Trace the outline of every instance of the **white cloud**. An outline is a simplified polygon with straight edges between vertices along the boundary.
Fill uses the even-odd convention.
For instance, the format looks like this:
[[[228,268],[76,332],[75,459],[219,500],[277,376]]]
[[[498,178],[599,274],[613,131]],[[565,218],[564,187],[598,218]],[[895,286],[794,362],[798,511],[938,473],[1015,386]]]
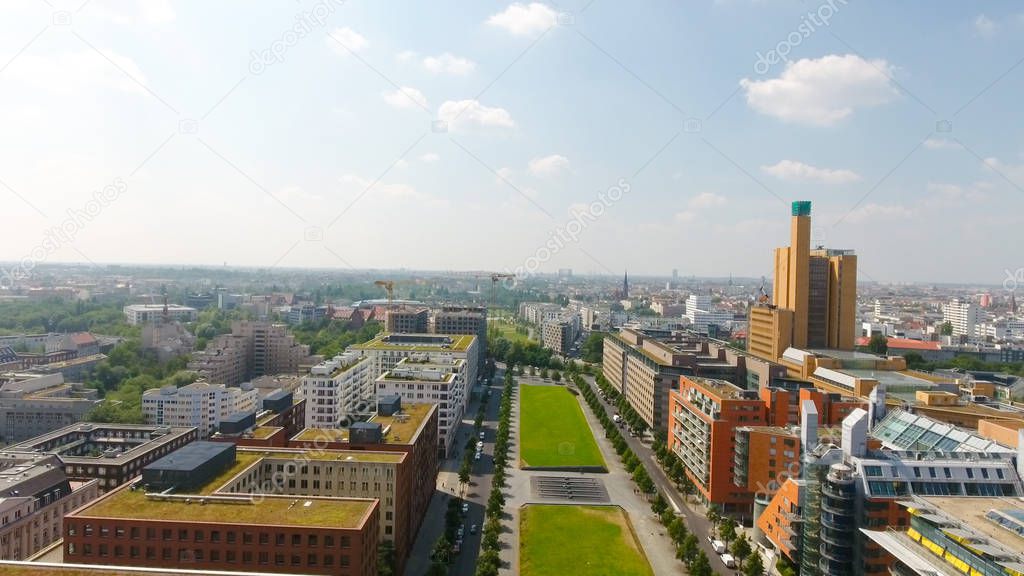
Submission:
[[[557,24],[557,13],[550,7],[540,2],[533,2],[529,4],[515,3],[510,5],[502,12],[490,16],[487,21],[488,25],[499,27],[514,35],[521,36],[527,36],[542,32]]]
[[[507,182],[511,182],[514,172],[511,168],[507,167],[501,167],[496,170],[497,175],[496,180],[499,183],[504,184]]]
[[[725,197],[711,192],[703,192],[689,200],[688,205],[691,209],[700,209],[723,205],[726,201]]]
[[[984,167],[999,175],[1001,178],[1005,178],[1014,183],[1016,187],[1024,186],[1024,164],[1007,164],[994,157],[988,157],[983,162]]]
[[[937,205],[957,203],[963,200],[970,202],[975,202],[983,200],[988,197],[987,191],[992,188],[992,183],[985,181],[978,181],[966,186],[948,183],[937,183],[931,182],[927,184],[927,189],[931,197],[930,204]]]
[[[773,165],[767,166],[761,166],[761,170],[771,175],[784,180],[795,181],[803,180],[820,182],[826,184],[844,184],[860,180],[860,175],[850,170],[840,169],[819,168],[799,161],[783,160]]]
[[[851,222],[862,222],[883,219],[898,219],[909,218],[913,216],[913,212],[904,206],[892,204],[881,204],[869,203],[850,212],[845,219]]]
[[[407,62],[414,59],[419,55],[414,51],[410,50],[406,50],[396,54],[396,60],[400,62]]]
[[[88,88],[100,86],[114,86],[126,92],[139,93],[146,93],[144,86],[148,82],[138,65],[130,58],[106,49],[100,49],[102,55],[90,50],[42,55],[26,53],[13,60],[5,72],[6,76],[12,80],[12,85],[21,85],[27,88],[48,91],[64,95],[76,93]],[[116,68],[106,60],[116,63]]]
[[[960,148],[960,145],[954,141],[948,139],[938,138],[929,138],[924,141],[924,147],[930,149],[955,149]]]
[[[405,159],[400,159],[393,164],[395,168],[400,170],[404,170],[408,168],[409,164]]]
[[[401,109],[405,109],[417,107],[426,108],[428,105],[425,96],[417,89],[403,86],[399,89],[391,91],[386,91],[382,93],[384,100],[393,107]]]
[[[977,16],[973,24],[975,31],[981,36],[987,38],[994,36],[998,28],[998,24],[983,13]]]
[[[360,193],[372,184],[372,188],[368,194],[374,197],[402,200],[418,200],[422,201],[435,199],[430,194],[420,191],[411,185],[402,183],[386,183],[378,181],[375,184],[374,181],[355,174],[345,174],[340,179],[343,184],[349,184],[354,190]]]
[[[821,126],[830,126],[849,117],[858,109],[876,106],[889,102],[898,95],[890,79],[895,68],[883,59],[868,61],[858,56],[850,55],[828,55],[818,59],[803,59],[790,63],[778,78],[763,80],[742,79],[740,83],[745,92],[748,105],[759,112],[789,122]]]
[[[424,58],[422,62],[424,68],[428,71],[435,74],[446,74],[456,76],[462,76],[467,75],[475,69],[475,63],[468,59],[455,56],[450,53],[446,52],[438,56],[429,56]]]
[[[555,154],[544,157],[533,158],[528,165],[529,172],[536,177],[548,177],[557,175],[569,169],[570,165],[568,158],[559,154]]]
[[[689,211],[682,211],[676,213],[673,218],[677,222],[681,223],[685,223],[692,222],[696,216],[695,212]]]
[[[440,158],[439,154],[433,153],[427,153],[420,156],[420,160],[425,163],[433,163],[437,162]]]
[[[458,101],[446,101],[439,107],[438,118],[448,124],[448,130],[455,130],[472,126],[487,127],[512,128],[516,125],[508,112],[502,108],[484,106],[474,99],[469,99]]]
[[[330,47],[337,53],[341,55],[347,55],[351,52],[360,52],[369,44],[364,36],[347,27],[343,27],[334,29],[325,40]]]

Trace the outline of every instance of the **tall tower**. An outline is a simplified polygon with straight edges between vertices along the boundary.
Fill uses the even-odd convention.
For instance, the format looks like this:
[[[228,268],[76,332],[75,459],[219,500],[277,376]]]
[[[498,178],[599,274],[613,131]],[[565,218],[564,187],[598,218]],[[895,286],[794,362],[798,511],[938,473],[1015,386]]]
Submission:
[[[774,361],[790,346],[798,348],[828,348],[852,350],[854,346],[856,302],[856,256],[852,251],[821,248],[810,250],[810,223],[811,202],[797,201],[792,203],[791,218],[791,241],[789,246],[777,248],[775,252],[775,275],[772,304],[751,307],[748,348],[752,353]]]
[[[628,299],[629,297],[628,274],[628,272],[624,272],[623,287],[622,289],[623,299]]]

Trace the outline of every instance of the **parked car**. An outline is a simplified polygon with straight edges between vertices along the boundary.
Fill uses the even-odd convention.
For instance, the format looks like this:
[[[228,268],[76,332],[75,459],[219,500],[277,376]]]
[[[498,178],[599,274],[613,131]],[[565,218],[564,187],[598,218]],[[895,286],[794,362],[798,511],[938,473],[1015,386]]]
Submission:
[[[478,451],[482,448],[484,444],[483,441],[478,441],[476,444]]]
[[[479,439],[482,440],[485,438],[485,432],[481,431],[479,434]]]
[[[476,452],[475,456],[475,460],[480,460],[481,458],[481,452]]]
[[[476,535],[478,528],[476,524],[473,524],[470,529],[470,534]]]
[[[718,554],[724,554],[726,550],[725,544],[720,540],[714,540],[712,543],[712,549]]]
[[[731,568],[735,568],[737,565],[735,558],[730,554],[723,554],[721,557],[722,562],[724,563],[726,567]]]
[[[467,503],[463,503],[461,509],[463,513],[468,513],[469,508],[469,504]]]

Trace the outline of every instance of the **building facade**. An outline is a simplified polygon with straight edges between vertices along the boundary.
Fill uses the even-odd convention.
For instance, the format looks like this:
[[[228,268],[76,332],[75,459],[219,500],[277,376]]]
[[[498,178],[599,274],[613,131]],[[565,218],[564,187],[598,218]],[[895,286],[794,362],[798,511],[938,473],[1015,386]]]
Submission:
[[[199,312],[194,308],[187,306],[155,304],[134,304],[125,306],[123,310],[126,318],[126,322],[130,325],[140,325],[154,323],[161,323],[166,321],[189,322],[196,321]]]
[[[380,375],[375,382],[377,401],[390,397],[399,397],[404,405],[413,404],[433,403],[438,405],[438,454],[445,457],[454,453],[457,428],[461,423],[469,402],[469,391],[466,384],[467,366],[466,360],[443,357],[433,358],[427,355],[415,355],[403,359],[392,369]]]
[[[349,351],[323,362],[313,367],[308,375],[302,378],[301,390],[306,400],[306,422],[310,428],[333,428],[345,426],[356,420],[359,415],[367,415],[373,412],[375,405],[375,394],[373,372],[374,365],[372,359],[356,351]]]
[[[255,414],[260,407],[260,399],[258,391],[248,382],[239,387],[229,387],[222,384],[211,384],[204,382],[197,382],[181,387],[170,385],[155,389],[146,390],[142,396],[142,413],[148,424],[164,426],[197,428],[200,438],[207,438],[219,429],[222,420],[236,414]]]
[[[99,403],[98,392],[78,383],[65,383],[63,374],[57,373],[43,375],[29,374],[0,374],[0,441],[7,443],[17,443],[56,430],[83,420]]]

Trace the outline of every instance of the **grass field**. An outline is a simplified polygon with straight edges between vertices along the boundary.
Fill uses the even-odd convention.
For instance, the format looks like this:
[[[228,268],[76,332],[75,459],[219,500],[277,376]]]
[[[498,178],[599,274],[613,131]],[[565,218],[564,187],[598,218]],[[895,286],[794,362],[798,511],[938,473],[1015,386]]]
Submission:
[[[559,576],[567,574],[578,576],[614,575],[619,576],[649,576],[653,573],[631,530],[626,514],[618,507],[530,505],[521,510],[520,573],[524,576]]]
[[[605,466],[605,462],[575,397],[562,386],[540,386],[522,385],[520,389],[520,434],[521,438],[520,457],[522,466],[541,467]]]

